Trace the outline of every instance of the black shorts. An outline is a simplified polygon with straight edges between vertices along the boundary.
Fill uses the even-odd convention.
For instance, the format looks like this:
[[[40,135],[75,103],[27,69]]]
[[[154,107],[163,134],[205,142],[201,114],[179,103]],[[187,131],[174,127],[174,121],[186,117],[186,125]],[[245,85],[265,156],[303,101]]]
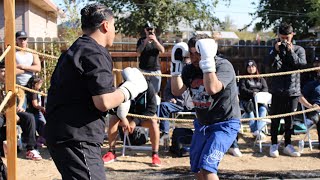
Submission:
[[[83,142],[68,142],[63,144],[53,145],[48,145],[48,148],[58,170],[62,176],[62,179],[66,179],[66,180],[70,179],[85,180],[106,180],[106,175],[104,165],[101,156],[101,149],[100,144]]]

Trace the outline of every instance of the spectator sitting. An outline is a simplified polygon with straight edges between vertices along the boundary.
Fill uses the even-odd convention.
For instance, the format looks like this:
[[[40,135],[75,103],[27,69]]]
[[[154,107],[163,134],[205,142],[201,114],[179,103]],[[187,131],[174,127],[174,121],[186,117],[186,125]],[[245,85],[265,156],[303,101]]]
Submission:
[[[255,113],[254,98],[255,94],[259,92],[268,92],[268,87],[265,79],[261,77],[262,78],[251,78],[241,79],[239,88],[240,94],[240,102],[241,102],[247,116],[247,118],[253,118],[255,117]],[[265,138],[267,136],[263,133],[265,132],[260,131],[266,124],[267,123],[263,121],[259,121],[251,120],[249,122],[250,129],[254,136],[260,136],[261,140]],[[253,60],[249,60],[246,64],[246,70],[248,75],[258,75],[259,73],[256,62]],[[262,104],[259,104],[258,107],[259,117],[265,117],[267,113],[267,109],[266,105]]]
[[[130,133],[132,133],[136,125],[141,125],[141,126],[149,128],[150,132],[150,138],[152,146],[152,166],[161,166],[161,162],[158,155],[160,134],[159,129],[159,124],[158,120],[154,119],[149,119],[143,120],[135,118],[133,119],[130,117],[126,117],[130,108],[130,113],[133,113],[148,116],[156,117],[157,106],[155,91],[151,83],[148,81],[148,87],[147,91],[139,94],[135,99],[131,101],[131,107],[130,105],[130,101],[121,104],[117,109],[117,115],[111,115],[110,117],[108,129],[109,151],[103,156],[103,160],[105,164],[107,163],[114,162],[116,159],[115,147],[118,130],[119,125],[123,127],[125,132],[126,130]]]
[[[189,91],[185,91],[182,95],[183,96],[174,96],[171,91],[171,81],[172,80],[168,79],[166,86],[164,90],[164,102],[161,102],[160,106],[159,117],[162,117],[169,118],[171,113],[175,112],[184,111],[188,111],[192,110],[194,106],[193,105],[191,97],[189,93]],[[164,137],[164,135],[168,135],[169,133],[170,126],[170,122],[166,120],[162,120],[161,122],[160,120],[160,125],[161,137]]]
[[[27,95],[27,99],[28,105],[27,112],[29,112],[33,114],[35,118],[36,122],[36,129],[39,135],[39,136],[37,139],[37,145],[39,146],[43,146],[41,145],[45,144],[44,131],[44,127],[46,123],[46,121],[44,115],[45,111],[45,107],[42,106],[41,101],[41,96],[40,94],[28,92]],[[33,80],[31,84],[32,89],[37,90],[35,91],[40,91],[43,81],[41,78],[32,78]]]
[[[317,74],[317,78],[314,80],[309,82],[304,86],[302,90],[302,94],[299,98],[299,102],[305,106],[305,107],[310,108],[319,107],[320,103],[320,72],[318,69]],[[318,147],[320,150],[320,126],[319,115],[319,111],[311,111],[313,112],[309,112],[306,114],[308,118],[312,120],[317,126],[318,139],[319,143]],[[320,67],[320,61],[316,61],[318,62],[314,62],[314,67]]]
[[[39,152],[35,149],[36,145],[35,131],[35,121],[33,115],[23,111],[25,110],[21,107],[24,101],[25,95],[23,90],[19,88],[18,94],[17,96],[19,100],[19,104],[17,108],[17,123],[21,128],[23,132],[22,133],[22,140],[26,145],[27,152],[26,153],[26,157],[27,159],[36,160],[41,160],[42,158]],[[0,81],[1,85],[0,94],[0,101],[3,101],[6,92],[5,91],[4,85],[5,81],[5,68],[4,63],[0,63]],[[3,118],[3,123],[2,123],[4,126],[6,119],[4,111],[5,112],[7,108],[7,107],[3,108],[3,113],[0,113]],[[6,138],[1,136],[1,140],[5,140]]]

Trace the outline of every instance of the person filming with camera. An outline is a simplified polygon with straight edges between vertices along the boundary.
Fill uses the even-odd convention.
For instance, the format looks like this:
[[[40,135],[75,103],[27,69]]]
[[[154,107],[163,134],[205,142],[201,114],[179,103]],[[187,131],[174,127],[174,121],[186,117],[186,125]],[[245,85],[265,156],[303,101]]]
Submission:
[[[165,50],[162,44],[162,41],[156,37],[155,32],[155,28],[152,23],[151,24],[148,20],[144,27],[145,37],[142,37],[138,40],[137,45],[137,52],[139,56],[139,67],[143,72],[155,74],[161,74],[161,66],[160,62],[159,53],[164,53]],[[147,76],[146,78],[151,81],[156,93],[160,92],[161,82],[161,76]]]
[[[289,24],[285,23],[281,23],[278,29],[278,40],[275,44],[269,55],[270,55],[271,71],[274,72],[282,72],[298,70],[303,66],[307,64],[305,50],[300,46],[296,45],[292,43],[293,37],[294,36],[293,27]],[[298,103],[298,99],[301,94],[300,79],[300,73],[295,73],[287,75],[277,76],[272,77],[271,86],[272,99],[271,114],[274,115],[288,113],[296,111]],[[295,157],[299,157],[300,153],[295,150],[291,143],[291,136],[294,132],[293,125],[293,119],[290,115],[284,118],[285,122],[284,130],[285,128],[285,133],[284,137],[285,141],[285,147],[282,152],[287,155]],[[279,156],[277,134],[278,136],[278,130],[281,118],[273,118],[271,125],[271,138],[272,144],[270,147],[270,156],[275,158]]]

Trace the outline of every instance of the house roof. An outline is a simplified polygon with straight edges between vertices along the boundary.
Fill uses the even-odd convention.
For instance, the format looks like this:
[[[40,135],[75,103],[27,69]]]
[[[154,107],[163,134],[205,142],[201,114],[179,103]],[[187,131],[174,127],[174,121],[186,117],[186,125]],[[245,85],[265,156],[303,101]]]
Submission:
[[[313,33],[320,32],[320,26],[315,26],[308,29],[309,34],[310,33]]]
[[[239,39],[239,38],[236,34],[235,32],[221,31],[217,32],[207,31],[197,31],[194,33],[198,34],[202,34],[204,33],[211,37],[213,37],[211,36],[215,33],[219,33],[219,38],[222,39]]]
[[[42,9],[46,11],[51,12],[57,13],[57,15],[64,15],[64,12],[60,9],[50,0],[31,0],[29,1]]]

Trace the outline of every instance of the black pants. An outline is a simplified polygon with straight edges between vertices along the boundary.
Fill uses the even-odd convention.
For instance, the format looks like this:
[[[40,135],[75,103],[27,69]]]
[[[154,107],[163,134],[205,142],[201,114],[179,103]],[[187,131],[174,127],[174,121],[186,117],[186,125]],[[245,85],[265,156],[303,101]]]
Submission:
[[[292,97],[286,96],[282,96],[273,94],[271,107],[271,111],[272,115],[274,115],[288,113],[296,111],[298,103],[298,97],[296,96]],[[285,142],[285,146],[292,143],[291,142],[291,136],[294,132],[293,125],[293,118],[290,116],[286,116],[288,117],[284,117],[285,125],[284,127],[285,131],[285,136],[284,134]],[[271,120],[271,138],[272,144],[277,144],[278,139],[277,141],[278,130],[280,123],[280,119],[282,118],[276,118]]]
[[[33,114],[26,112],[18,112],[17,114],[20,118],[18,125],[20,125],[20,126],[22,130],[22,135],[21,133],[22,141],[27,144],[26,149],[28,150],[32,150],[35,148],[36,142],[36,126],[34,116]]]
[[[91,143],[83,142],[67,142],[62,144],[50,145],[48,143],[48,148],[51,156],[54,161],[57,168],[61,175],[63,180],[106,180],[105,170],[101,155],[101,149],[100,144]]]

